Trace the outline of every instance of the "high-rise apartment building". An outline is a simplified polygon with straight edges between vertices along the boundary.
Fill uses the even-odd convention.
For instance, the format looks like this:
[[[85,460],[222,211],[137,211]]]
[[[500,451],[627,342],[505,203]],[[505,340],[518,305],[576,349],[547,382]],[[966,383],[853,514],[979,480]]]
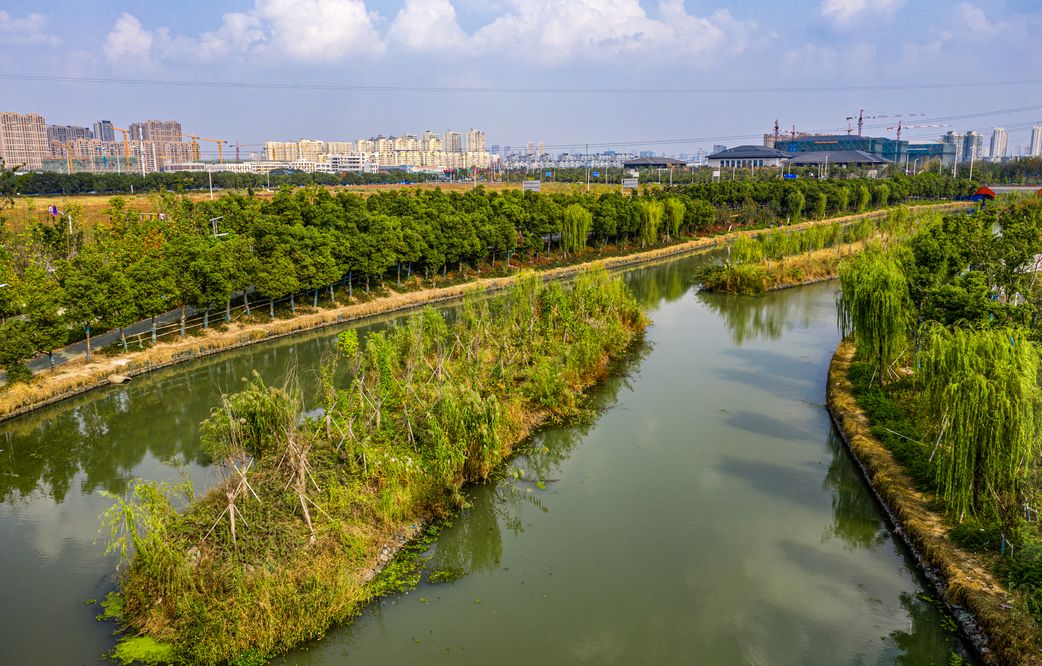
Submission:
[[[0,112],[0,157],[9,167],[22,166],[27,169],[42,169],[42,160],[49,156],[49,143],[47,139],[47,128],[45,118],[38,114],[22,114],[11,112]]]
[[[429,130],[423,133],[422,138],[422,151],[429,152],[442,151],[444,145],[441,136]]]
[[[467,139],[466,148],[467,152],[483,152],[487,149],[485,148],[486,140],[486,135],[484,131],[471,128],[467,133]]]
[[[968,159],[968,155],[964,157],[964,146],[965,138],[963,133],[955,131],[949,131],[941,137],[941,142],[945,144],[949,144],[954,146],[955,154],[955,162],[958,163]]]
[[[160,142],[173,142],[182,141],[183,134],[181,125],[178,121],[170,120],[149,120],[139,123],[132,123],[129,127],[130,139]]]
[[[1029,156],[1038,157],[1042,156],[1042,125],[1037,125],[1032,128],[1029,149]]]
[[[1008,135],[1004,127],[1000,127],[994,128],[991,140],[991,150],[990,152],[992,161],[998,161],[1007,156],[1008,148]]]
[[[962,154],[964,161],[971,161],[981,159],[985,157],[983,147],[983,136],[977,132],[971,130],[964,134]]]
[[[101,141],[108,142],[115,141],[114,128],[113,123],[108,120],[99,120],[93,124],[93,133],[95,138]]]
[[[48,141],[70,142],[80,139],[88,139],[93,138],[91,128],[65,125],[47,125],[47,135]]]
[[[445,152],[451,152],[458,153],[463,152],[463,135],[459,132],[450,130],[450,131],[445,132],[443,144]]]

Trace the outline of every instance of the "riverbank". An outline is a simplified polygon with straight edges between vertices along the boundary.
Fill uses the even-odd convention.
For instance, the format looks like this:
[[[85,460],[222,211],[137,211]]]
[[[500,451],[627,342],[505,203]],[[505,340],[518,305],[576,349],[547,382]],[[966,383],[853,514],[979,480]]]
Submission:
[[[1042,664],[1042,639],[1037,625],[1023,607],[1023,600],[1006,588],[991,571],[993,556],[970,552],[955,545],[948,536],[950,528],[941,515],[934,511],[935,500],[930,494],[919,491],[911,477],[890,451],[872,432],[870,420],[857,402],[849,374],[856,346],[850,341],[843,341],[838,348],[828,369],[827,406],[834,423],[876,497],[894,524],[896,534],[909,546],[922,568],[985,662],[999,664]]]
[[[363,303],[357,303],[302,313],[295,317],[245,325],[234,324],[222,330],[214,328],[200,335],[162,343],[145,350],[110,358],[98,359],[89,364],[81,360],[63,365],[57,370],[38,375],[28,384],[18,384],[0,392],[0,422],[108,384],[112,375],[132,377],[180,363],[309,330],[361,320],[374,316],[409,310],[421,306],[459,299],[470,291],[493,293],[507,288],[515,282],[516,274],[508,277],[475,280],[464,284],[397,294]],[[580,256],[577,264],[540,271],[545,280],[569,279],[597,262],[612,271],[695,253],[733,240],[739,237],[761,234],[763,229],[733,231],[716,236],[698,238],[644,251],[583,262]],[[887,216],[892,208],[821,220],[810,220],[786,228],[793,230]],[[965,208],[973,205],[966,201],[910,207],[913,211],[917,209],[945,211]]]

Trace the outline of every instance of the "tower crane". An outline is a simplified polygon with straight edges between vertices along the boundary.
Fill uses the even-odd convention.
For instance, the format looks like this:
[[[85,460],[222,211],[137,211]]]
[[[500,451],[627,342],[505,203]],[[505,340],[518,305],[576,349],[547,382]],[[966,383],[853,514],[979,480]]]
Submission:
[[[849,135],[853,132],[850,122],[857,119],[857,136],[862,136],[864,121],[872,119],[897,118],[923,116],[926,114],[917,113],[905,114],[880,114],[868,116],[864,116],[864,109],[860,109],[856,116],[848,116],[844,119],[848,121],[847,135]]]
[[[128,169],[129,171],[130,157],[130,151],[128,137],[129,133],[128,129],[121,128],[113,126],[114,130],[122,132],[123,136],[123,140],[125,151],[125,157],[127,161]]]
[[[198,161],[200,157],[199,141],[201,140],[215,143],[217,146],[219,159],[219,163],[223,164],[223,145],[229,143],[225,140],[202,137],[198,135],[186,134],[181,135],[192,138],[192,144],[193,160]]]
[[[896,126],[888,127],[886,131],[891,131],[896,130],[896,138],[899,142],[901,138],[901,133],[903,129],[935,128],[939,128],[950,127],[950,124],[918,124],[906,125],[900,120]]]

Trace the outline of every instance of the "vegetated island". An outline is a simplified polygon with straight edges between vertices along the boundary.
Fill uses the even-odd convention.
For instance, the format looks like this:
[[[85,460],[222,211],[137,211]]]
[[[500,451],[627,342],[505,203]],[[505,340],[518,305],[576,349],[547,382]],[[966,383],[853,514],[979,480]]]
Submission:
[[[840,345],[830,368],[828,402],[833,418],[873,488],[954,613],[989,664],[1042,664],[1042,538],[1038,509],[1042,491],[1039,438],[1042,421],[1038,317],[1042,288],[1037,278],[1042,256],[1042,201],[1034,200],[933,220],[900,244],[873,243],[840,265],[840,316],[847,341]]]
[[[757,234],[748,234],[735,239],[727,261],[704,268],[697,277],[706,291],[725,294],[761,295],[774,290],[788,288],[836,278],[843,258],[862,251],[869,242],[893,243],[907,237],[923,225],[936,223],[944,209],[930,208],[911,209],[902,206],[892,209],[884,216],[866,217],[847,224],[835,221],[830,224],[796,229],[776,228]]]
[[[191,489],[138,481],[105,515],[112,549],[120,553],[120,592],[105,604],[127,633],[114,652],[117,658],[194,663],[258,663],[324,633],[332,624],[349,620],[373,599],[408,581],[408,563],[383,568],[393,552],[435,519],[452,514],[464,501],[461,489],[466,483],[484,480],[540,425],[578,414],[584,391],[605,376],[647,325],[647,318],[620,278],[598,268],[581,273],[571,285],[548,283],[532,272],[519,278],[507,295],[489,299],[468,298],[452,321],[430,307],[361,342],[354,331],[342,332],[321,371],[323,417],[303,417],[303,399],[292,387],[268,387],[255,377],[241,392],[225,396],[203,425],[203,441],[226,472],[224,482],[178,511],[174,495],[191,499]]]

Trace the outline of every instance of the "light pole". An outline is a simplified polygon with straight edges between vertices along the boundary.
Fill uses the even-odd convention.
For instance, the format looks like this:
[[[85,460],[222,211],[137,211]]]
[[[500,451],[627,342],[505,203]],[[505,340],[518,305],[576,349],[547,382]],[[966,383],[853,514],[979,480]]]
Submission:
[[[213,192],[212,173],[212,166],[207,168],[208,175],[210,200],[212,201],[214,198]]]
[[[225,217],[223,216],[208,219],[212,226],[213,233],[213,237],[216,238],[227,236],[229,232],[218,233],[218,227],[217,222]]]

